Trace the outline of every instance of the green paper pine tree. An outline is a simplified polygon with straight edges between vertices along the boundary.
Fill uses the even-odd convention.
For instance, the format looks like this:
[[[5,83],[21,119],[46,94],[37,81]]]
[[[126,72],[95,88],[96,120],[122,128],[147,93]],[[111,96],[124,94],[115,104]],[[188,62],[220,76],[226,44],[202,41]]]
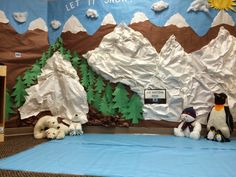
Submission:
[[[14,114],[15,112],[13,109],[13,103],[10,95],[8,89],[6,92],[6,96],[5,111],[5,116],[6,120],[8,120],[10,116],[10,114]]]
[[[142,116],[143,110],[142,111],[143,106],[143,102],[142,104],[140,97],[136,94],[133,94],[133,95],[130,100],[128,106],[128,107],[125,112],[125,119],[130,120],[132,120],[133,125],[134,124],[138,124],[139,122],[139,120],[143,119],[143,114]]]
[[[72,66],[76,69],[74,70],[78,70],[80,63],[80,58],[79,58],[77,53],[75,51],[73,57],[71,60]]]
[[[70,61],[71,57],[72,57],[70,51],[69,50],[65,50],[65,52],[63,56],[65,60]]]
[[[114,104],[113,101],[113,97],[112,93],[113,95],[113,90],[110,84],[111,83],[108,83],[105,88],[104,93],[104,95],[108,103],[109,113],[109,115],[115,115],[116,113],[116,109],[113,108]]]
[[[106,99],[105,95],[104,95],[101,100],[100,107],[100,109],[99,109],[102,114],[103,112],[103,115],[107,116],[112,114],[110,114],[110,110],[109,105]]]
[[[113,93],[114,98],[113,99],[114,104],[113,107],[114,109],[118,109],[119,111],[119,112],[123,113],[125,112],[128,105],[129,99],[128,95],[129,95],[127,91],[124,86],[120,82],[116,87],[114,92]]]
[[[88,88],[87,95],[87,99],[89,104],[92,104],[94,100],[94,91],[92,86],[89,86]]]
[[[102,77],[100,76],[98,76],[98,77],[95,84],[95,91],[99,93],[102,93],[104,89],[104,82]]]
[[[56,45],[57,45],[56,42],[55,43],[51,45],[54,52],[55,51],[58,49]]]
[[[47,56],[45,52],[44,52],[42,55],[41,60],[40,58],[39,63],[42,69],[46,64],[47,58]]]
[[[93,86],[93,85],[95,81],[95,75],[94,71],[90,68],[88,71],[88,73],[89,85]]]
[[[49,58],[53,55],[54,51],[54,45],[50,45],[50,48],[49,46],[48,50],[46,54],[46,57]]]
[[[88,65],[86,61],[87,60],[83,60],[80,66],[81,76],[82,74],[81,83],[85,88],[86,89],[87,89],[89,84],[88,73]]]
[[[22,106],[25,101],[25,97],[27,94],[25,90],[25,86],[20,75],[19,77],[18,75],[16,85],[14,86],[14,90],[12,96],[14,96],[15,100],[15,105],[17,108],[21,106]]]
[[[56,50],[63,46],[63,41],[61,37],[57,38],[57,40],[54,45],[55,48],[54,49]]]
[[[65,55],[66,53],[66,49],[62,46],[60,46],[59,51],[62,55]]]
[[[37,78],[39,74],[40,76],[41,70],[41,69],[40,65],[38,61],[36,61],[35,64],[33,64],[31,71],[32,76],[34,79],[35,81]]]
[[[29,70],[26,70],[23,77],[23,81],[26,86],[29,87],[34,84],[35,76],[36,75]]]
[[[93,105],[96,109],[100,111],[101,98],[101,94],[97,92],[95,94]]]
[[[113,94],[112,96],[113,93],[113,90],[110,84],[111,83],[108,83],[105,88],[105,89],[104,93],[106,98],[108,102],[112,102],[113,98]]]

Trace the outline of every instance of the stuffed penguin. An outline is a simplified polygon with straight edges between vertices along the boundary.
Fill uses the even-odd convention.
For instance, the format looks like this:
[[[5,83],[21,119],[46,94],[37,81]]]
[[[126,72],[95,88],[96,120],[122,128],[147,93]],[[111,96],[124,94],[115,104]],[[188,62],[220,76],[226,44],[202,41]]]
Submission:
[[[174,128],[174,135],[177,136],[184,137],[189,137],[196,140],[200,138],[201,129],[201,125],[198,121],[194,120],[196,119],[196,112],[193,107],[187,107],[189,108],[185,108],[181,114],[180,119],[182,120],[180,124],[179,124],[177,128]]]
[[[224,93],[214,93],[215,100],[215,104],[208,115],[207,120],[207,137],[205,137],[209,140],[212,140],[220,142],[229,142],[230,140],[230,136],[233,130],[233,118],[230,112],[230,111],[229,107],[225,105],[227,97],[228,96]]]

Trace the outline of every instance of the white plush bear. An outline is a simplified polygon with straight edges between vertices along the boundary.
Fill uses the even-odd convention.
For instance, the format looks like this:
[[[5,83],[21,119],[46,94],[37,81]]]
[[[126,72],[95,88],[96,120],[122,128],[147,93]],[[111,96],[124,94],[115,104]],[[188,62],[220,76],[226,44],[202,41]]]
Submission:
[[[38,139],[46,138],[46,135],[45,131],[49,128],[57,128],[58,126],[58,124],[57,117],[53,116],[45,115],[47,116],[44,116],[39,119],[34,127],[34,136],[37,140]]]
[[[71,123],[69,128],[70,134],[70,135],[75,136],[75,135],[79,135],[83,134],[82,125],[83,124],[87,122],[87,116],[83,113],[82,112],[80,113],[75,114],[75,115],[72,119],[72,123]]]
[[[176,136],[185,137],[189,137],[196,140],[200,138],[201,134],[201,124],[197,121],[195,121],[196,117],[196,113],[192,106],[188,108],[184,109],[180,117],[182,121],[181,122],[176,129],[175,127],[174,130],[174,135]]]
[[[45,131],[46,133],[46,138],[49,139],[64,139],[65,135],[65,132],[59,129],[54,128],[50,128]]]
[[[50,128],[54,128],[64,132],[65,135],[69,134],[69,127],[71,123],[71,120],[57,117],[55,116],[51,116],[47,115],[39,119],[36,124],[34,128],[34,136],[36,139],[40,139],[45,138],[47,137],[46,132],[46,130]]]

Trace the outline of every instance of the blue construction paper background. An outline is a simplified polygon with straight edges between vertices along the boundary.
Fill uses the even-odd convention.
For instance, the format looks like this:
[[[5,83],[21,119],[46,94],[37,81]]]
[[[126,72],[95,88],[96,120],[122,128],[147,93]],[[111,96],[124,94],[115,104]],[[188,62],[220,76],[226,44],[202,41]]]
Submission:
[[[81,23],[85,28],[89,35],[93,35],[98,29],[103,19],[107,13],[111,12],[117,24],[122,23],[129,24],[135,12],[143,12],[149,19],[152,23],[158,26],[163,26],[170,17],[177,13],[181,14],[194,31],[200,36],[202,36],[207,33],[215,16],[216,16],[219,11],[211,8],[209,13],[201,12],[187,12],[188,8],[193,1],[191,0],[165,0],[169,5],[168,9],[161,12],[155,13],[151,8],[153,3],[157,2],[157,0],[148,0],[150,1],[142,0],[1,0],[0,6],[0,10],[4,11],[11,24],[16,30],[19,33],[23,33],[27,31],[29,23],[34,20],[40,17],[44,19],[48,26],[49,32],[49,40],[51,43],[55,42],[56,38],[60,36],[63,27],[65,22],[73,15],[78,18]],[[17,12],[18,11],[28,11],[28,19],[26,23],[20,24],[15,21],[12,16],[13,12]],[[99,16],[96,20],[92,19],[86,17],[86,12],[89,8],[97,10]],[[58,20],[62,23],[61,27],[57,30],[53,30],[50,26],[50,22],[55,19]],[[226,12],[236,21],[236,13],[230,10]]]

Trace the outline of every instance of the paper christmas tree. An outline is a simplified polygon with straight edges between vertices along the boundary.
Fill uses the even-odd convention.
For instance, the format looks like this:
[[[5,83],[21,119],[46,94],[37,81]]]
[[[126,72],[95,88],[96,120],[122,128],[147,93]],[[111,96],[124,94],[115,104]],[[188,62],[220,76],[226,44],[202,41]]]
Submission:
[[[14,86],[14,90],[12,96],[14,96],[15,100],[15,105],[16,107],[20,107],[25,101],[25,97],[27,94],[25,90],[25,86],[20,75],[19,77],[18,75],[16,85]]]
[[[62,55],[66,54],[66,49],[62,46],[60,46],[59,51]]]
[[[98,76],[98,77],[95,84],[95,91],[99,93],[102,93],[104,89],[104,82],[102,77],[100,76]]]
[[[69,50],[65,50],[65,52],[63,56],[65,60],[70,61],[71,56],[72,58],[71,54]]]
[[[46,54],[46,57],[49,58],[53,55],[54,49],[54,45],[50,45],[50,48],[49,46],[48,50]]]
[[[47,59],[48,59],[46,54],[45,51],[42,55],[41,60],[40,58],[39,63],[41,67],[41,68],[45,66]]]
[[[113,107],[114,108],[118,109],[119,112],[124,113],[126,108],[127,108],[129,100],[128,93],[124,86],[120,82],[116,87],[114,92],[113,93],[114,98],[113,99],[114,104]]]
[[[23,79],[24,84],[28,87],[34,84],[34,81],[36,77],[36,74],[30,71],[31,70],[26,70],[24,74]]]
[[[97,92],[95,94],[93,105],[97,110],[100,110],[101,98],[101,94]]]
[[[95,74],[92,69],[89,69],[88,72],[89,85],[93,86],[93,85],[95,81]]]
[[[86,89],[87,89],[89,85],[88,72],[88,65],[86,61],[87,60],[84,60],[81,62],[80,69],[82,76],[81,83],[85,88]]]
[[[13,109],[13,103],[10,95],[8,89],[6,92],[6,97],[5,112],[5,118],[8,119],[10,115],[10,114],[14,114],[15,112]]]
[[[37,60],[35,64],[33,64],[31,71],[31,73],[34,79],[37,79],[37,76],[40,75],[41,71],[41,69],[40,65],[38,61]]]
[[[94,90],[92,86],[89,86],[87,92],[87,99],[89,104],[92,104],[94,100]]]
[[[78,70],[80,63],[80,58],[79,58],[77,53],[75,51],[73,57],[71,60],[72,66],[76,69],[74,70]]]
[[[103,96],[103,98],[101,100],[100,108],[100,112],[102,112],[105,116],[110,115],[111,115],[110,112],[109,103],[107,101],[105,96]]]
[[[128,120],[132,120],[132,123],[135,124],[139,123],[139,120],[144,118],[143,117],[142,113],[143,113],[142,107],[143,109],[143,103],[142,103],[140,98],[137,94],[133,94],[133,95],[130,100],[127,108],[125,112],[125,118]]]

